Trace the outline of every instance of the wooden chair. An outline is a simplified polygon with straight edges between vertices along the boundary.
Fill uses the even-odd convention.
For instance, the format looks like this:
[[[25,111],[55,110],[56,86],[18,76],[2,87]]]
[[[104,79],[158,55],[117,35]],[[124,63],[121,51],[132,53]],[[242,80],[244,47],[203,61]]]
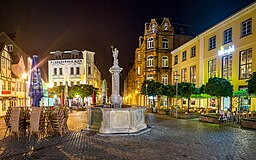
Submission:
[[[29,136],[29,140],[34,132],[35,133],[38,135],[38,140],[42,139],[41,138],[41,136],[40,132],[41,134],[43,130],[42,125],[42,111],[43,111],[41,107],[32,107],[32,110],[30,118]]]
[[[13,107],[11,113],[10,119],[11,133],[11,137],[13,133],[16,133],[18,137],[18,141],[19,139],[20,133],[19,128],[20,112],[21,108],[19,107]]]

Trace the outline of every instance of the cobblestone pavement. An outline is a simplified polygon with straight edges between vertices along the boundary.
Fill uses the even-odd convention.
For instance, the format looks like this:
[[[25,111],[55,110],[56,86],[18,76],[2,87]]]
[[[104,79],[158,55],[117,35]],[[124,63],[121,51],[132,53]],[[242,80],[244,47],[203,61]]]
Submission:
[[[84,128],[86,122],[84,117],[86,117],[86,112],[74,112],[70,114],[68,125],[71,131],[61,138],[59,136],[48,138],[39,143],[35,141],[35,136],[30,142],[25,136],[19,142],[16,138],[11,139],[8,137],[0,140],[0,159],[55,159],[99,159],[101,160],[106,159],[113,160],[118,159],[141,160],[148,159],[159,160],[157,159],[166,160],[172,159],[176,160],[191,159],[197,160],[199,159],[206,160],[237,160],[235,159],[250,160],[255,159],[256,149],[256,131],[251,130],[247,130],[221,125],[198,122],[198,119],[189,120],[175,119],[165,116],[160,116],[151,114],[147,114],[147,124],[151,126],[151,130],[143,134],[134,136],[100,136],[94,133],[79,131]]]

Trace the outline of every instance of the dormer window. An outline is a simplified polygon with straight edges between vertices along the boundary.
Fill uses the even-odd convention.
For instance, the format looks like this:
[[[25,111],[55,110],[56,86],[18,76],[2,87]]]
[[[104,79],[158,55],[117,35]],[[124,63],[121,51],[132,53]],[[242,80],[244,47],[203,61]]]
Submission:
[[[152,24],[152,32],[155,33],[155,24]]]
[[[13,46],[14,45],[10,44],[6,46],[8,47],[7,48],[8,52],[13,52]]]
[[[168,29],[168,24],[166,22],[164,25],[164,30],[167,31]]]

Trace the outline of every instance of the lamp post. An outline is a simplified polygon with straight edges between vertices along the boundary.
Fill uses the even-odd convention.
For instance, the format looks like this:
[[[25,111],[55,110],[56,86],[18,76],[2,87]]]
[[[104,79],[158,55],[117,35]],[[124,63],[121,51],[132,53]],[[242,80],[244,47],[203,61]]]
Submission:
[[[178,112],[177,114],[178,110],[177,112],[178,104],[178,78],[179,74],[175,74],[174,77],[175,75],[176,87],[176,119],[177,117]]]
[[[147,106],[147,97],[148,91],[147,93],[148,84],[146,84],[146,108]]]
[[[24,105],[26,108],[26,82],[27,74],[25,71],[22,75],[22,79],[24,80]]]

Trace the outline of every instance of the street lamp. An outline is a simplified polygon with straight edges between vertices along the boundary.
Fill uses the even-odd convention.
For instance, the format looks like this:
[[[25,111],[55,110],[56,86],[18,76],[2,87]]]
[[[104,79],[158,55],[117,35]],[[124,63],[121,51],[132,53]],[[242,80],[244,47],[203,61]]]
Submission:
[[[177,115],[178,113],[177,114],[178,102],[178,78],[179,74],[176,73],[174,76],[175,76],[176,88],[176,117],[177,119]]]
[[[26,108],[26,83],[27,73],[25,72],[23,73],[22,74],[22,78],[24,81],[24,104]]]
[[[50,106],[50,105],[49,102],[50,104],[49,99],[49,94],[50,90],[48,89],[50,89],[54,86],[53,82],[50,82],[48,83],[47,84],[48,97],[48,106]]]

